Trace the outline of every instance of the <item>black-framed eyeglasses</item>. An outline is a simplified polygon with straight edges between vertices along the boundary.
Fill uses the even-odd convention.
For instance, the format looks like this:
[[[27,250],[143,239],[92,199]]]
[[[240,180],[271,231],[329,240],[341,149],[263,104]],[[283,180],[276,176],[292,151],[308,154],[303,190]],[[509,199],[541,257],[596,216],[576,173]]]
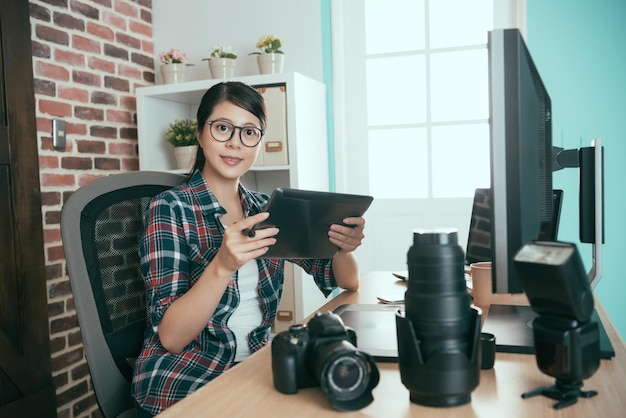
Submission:
[[[205,123],[209,126],[211,135],[217,142],[226,142],[232,139],[236,129],[239,129],[239,137],[243,145],[247,147],[255,147],[261,140],[264,134],[262,129],[255,126],[237,126],[225,120],[212,120]]]

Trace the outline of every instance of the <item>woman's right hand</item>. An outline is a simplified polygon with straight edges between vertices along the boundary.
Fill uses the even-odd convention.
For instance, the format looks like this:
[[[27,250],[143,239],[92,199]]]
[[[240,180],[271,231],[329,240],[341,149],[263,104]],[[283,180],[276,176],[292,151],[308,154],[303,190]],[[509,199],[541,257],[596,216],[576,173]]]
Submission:
[[[222,244],[216,257],[228,270],[236,271],[248,261],[259,257],[266,253],[271,245],[276,243],[275,236],[279,233],[279,228],[269,228],[254,230],[254,226],[262,221],[266,220],[269,216],[269,212],[263,212],[244,219],[229,226],[225,231]]]

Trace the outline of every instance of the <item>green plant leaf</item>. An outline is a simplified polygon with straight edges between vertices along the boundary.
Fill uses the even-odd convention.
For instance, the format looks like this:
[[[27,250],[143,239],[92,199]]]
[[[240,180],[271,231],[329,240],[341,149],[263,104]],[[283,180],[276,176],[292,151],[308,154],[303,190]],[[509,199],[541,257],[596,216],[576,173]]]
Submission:
[[[194,145],[198,144],[196,135],[197,125],[197,121],[194,119],[175,119],[174,122],[169,123],[166,133],[166,140],[175,147]]]

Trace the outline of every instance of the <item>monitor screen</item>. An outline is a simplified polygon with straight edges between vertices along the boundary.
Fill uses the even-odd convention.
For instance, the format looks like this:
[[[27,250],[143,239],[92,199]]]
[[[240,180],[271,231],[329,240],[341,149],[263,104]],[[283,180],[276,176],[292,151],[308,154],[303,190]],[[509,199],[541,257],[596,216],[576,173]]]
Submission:
[[[553,219],[551,100],[518,29],[504,29],[489,31],[488,46],[489,63],[491,196],[493,287],[494,293],[519,293],[523,291],[512,261],[516,253],[525,243],[539,238],[541,233]]]

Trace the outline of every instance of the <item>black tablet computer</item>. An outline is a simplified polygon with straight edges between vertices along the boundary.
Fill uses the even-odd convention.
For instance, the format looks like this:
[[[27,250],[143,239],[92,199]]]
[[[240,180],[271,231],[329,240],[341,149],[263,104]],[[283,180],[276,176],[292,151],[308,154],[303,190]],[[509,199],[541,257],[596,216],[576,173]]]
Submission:
[[[372,196],[336,193],[284,188],[277,188],[273,192],[264,210],[270,213],[269,218],[255,226],[256,230],[275,226],[281,230],[276,237],[277,241],[262,258],[332,258],[338,250],[329,240],[328,233],[331,224],[342,224],[342,220],[348,217],[363,216],[373,200]]]

